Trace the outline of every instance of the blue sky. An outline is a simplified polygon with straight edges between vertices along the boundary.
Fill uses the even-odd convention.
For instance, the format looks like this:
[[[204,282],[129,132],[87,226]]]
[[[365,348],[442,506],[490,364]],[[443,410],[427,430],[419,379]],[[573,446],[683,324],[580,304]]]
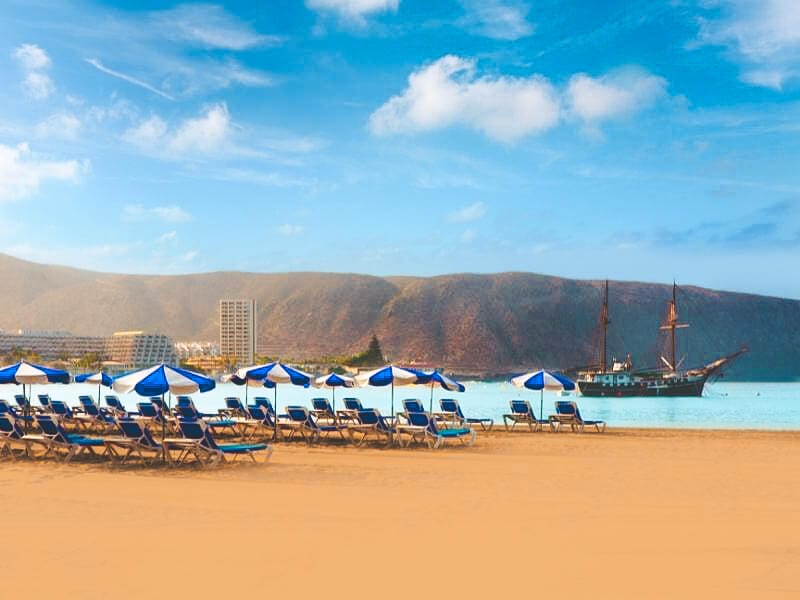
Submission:
[[[281,0],[211,4],[148,2],[97,3],[6,0],[0,9],[0,221],[0,251],[28,259],[107,271],[175,273],[230,269],[260,271],[312,270],[425,275],[455,272],[533,271],[572,277],[669,281],[800,298],[800,5],[792,0],[569,2],[550,0]]]

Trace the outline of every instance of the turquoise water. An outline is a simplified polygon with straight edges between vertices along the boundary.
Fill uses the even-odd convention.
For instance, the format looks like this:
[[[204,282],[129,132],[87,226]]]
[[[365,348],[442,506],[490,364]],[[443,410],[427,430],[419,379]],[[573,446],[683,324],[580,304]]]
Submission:
[[[800,429],[800,383],[765,383],[721,382],[707,386],[705,395],[700,398],[593,398],[575,397],[585,418],[606,420],[611,427],[644,427],[757,429]],[[465,393],[456,395],[467,416],[490,417],[500,423],[511,399],[521,398],[530,400],[538,414],[539,410],[539,393],[520,390],[506,383],[469,382]],[[384,415],[390,412],[390,388],[360,388],[351,390],[337,390],[337,407],[342,406],[340,399],[346,396],[360,397],[365,406],[378,408]],[[237,396],[244,399],[244,388],[221,383],[212,393],[194,395],[196,405],[201,411],[212,412],[224,405],[224,396]],[[311,397],[330,396],[330,390],[303,389],[291,386],[279,386],[277,402],[281,408],[289,404],[310,405]],[[69,386],[34,386],[33,394],[48,392],[54,398],[77,404],[77,395],[87,393],[97,396],[97,387],[73,384]],[[403,398],[418,398],[428,404],[431,389],[413,386],[395,389],[395,410],[400,411]],[[544,414],[550,414],[558,394],[544,392]],[[14,386],[0,386],[0,398],[11,399],[21,388]],[[248,396],[263,395],[273,398],[273,390],[249,388]],[[132,410],[139,399],[134,394],[119,397]],[[453,396],[437,389],[435,398]]]

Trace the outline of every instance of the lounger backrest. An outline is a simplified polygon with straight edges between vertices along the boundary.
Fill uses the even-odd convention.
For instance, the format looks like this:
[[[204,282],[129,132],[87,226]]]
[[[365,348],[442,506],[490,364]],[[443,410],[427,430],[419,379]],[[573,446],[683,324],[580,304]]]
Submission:
[[[66,433],[59,423],[50,416],[46,415],[37,415],[36,420],[44,435],[54,441],[62,443],[69,443]]]
[[[418,413],[425,412],[425,409],[423,405],[419,400],[415,399],[404,399],[403,404],[404,408],[407,413]]]
[[[11,438],[18,439],[23,437],[24,433],[16,419],[14,419],[12,414],[8,413],[2,413],[0,416],[0,435]]]
[[[458,401],[454,399],[440,399],[440,406],[443,412],[456,414],[460,418],[465,418],[461,409],[460,405]]]
[[[150,402],[157,406],[162,412],[166,411],[167,407],[164,401],[164,399],[158,396],[154,396],[149,398]]]
[[[528,401],[520,400],[512,400],[510,404],[512,413],[517,414],[525,414],[532,415],[532,410]]]
[[[135,419],[125,417],[127,418],[121,418],[117,420],[118,425],[124,437],[136,440],[139,440],[144,437],[144,432],[142,427]]]
[[[72,413],[71,409],[62,401],[52,400],[50,404],[54,414],[61,416],[71,417]]]
[[[219,449],[211,432],[203,421],[198,419],[190,419],[180,418],[179,423],[182,435],[186,438],[196,440],[200,440],[202,446],[211,449]]]
[[[48,406],[50,402],[50,398],[48,394],[38,394],[37,396],[39,401],[42,406]]]
[[[556,411],[558,415],[567,416],[577,416],[577,406],[574,402],[566,401],[556,401]]]
[[[287,413],[292,421],[301,423],[305,423],[310,422],[310,415],[308,411],[305,407],[301,406],[287,406],[286,409]]]
[[[407,416],[409,423],[414,426],[421,427],[430,427],[431,422],[432,422],[428,414],[424,412],[410,412],[405,416]]]
[[[262,407],[272,415],[274,415],[275,411],[270,400],[265,397],[255,397],[254,401],[256,405]]]
[[[78,399],[79,399],[80,404],[85,407],[90,405],[94,405],[94,401],[93,400],[90,396],[86,395],[80,395]]]
[[[125,411],[124,407],[116,396],[112,395],[105,395],[105,399],[107,406],[121,411]]]
[[[274,427],[274,422],[271,415],[267,411],[264,407],[256,405],[250,405],[248,408],[251,418],[264,424],[269,427]]]
[[[318,411],[323,411],[333,413],[332,407],[330,403],[327,398],[312,398],[312,404],[313,408]]]
[[[346,409],[351,410],[360,411],[364,409],[362,405],[360,400],[356,398],[349,397],[343,399]]]
[[[158,407],[150,402],[140,402],[136,404],[141,416],[149,418],[156,418],[160,415],[160,411]]]
[[[235,397],[226,397],[224,400],[227,408],[231,410],[239,410],[243,412],[244,408],[239,398]]]
[[[364,425],[375,425],[379,423],[380,417],[376,409],[362,409],[358,411],[358,418],[360,423]]]
[[[0,399],[0,414],[11,413],[13,414],[13,411],[12,411],[10,406],[6,400]]]
[[[18,406],[25,408],[29,407],[30,404],[25,396],[20,394],[14,395],[14,399]]]

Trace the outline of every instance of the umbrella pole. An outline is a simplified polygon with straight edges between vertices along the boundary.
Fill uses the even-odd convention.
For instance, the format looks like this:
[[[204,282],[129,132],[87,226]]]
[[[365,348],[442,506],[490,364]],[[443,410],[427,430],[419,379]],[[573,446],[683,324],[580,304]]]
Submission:
[[[277,384],[275,384],[274,391],[274,413],[275,411],[274,418],[274,431],[273,440],[277,441],[279,434],[278,416],[277,393]]]
[[[168,414],[169,410],[166,410],[167,414],[163,414],[166,412],[162,408],[162,440],[161,438],[162,446],[162,462],[166,464],[166,447],[165,443],[166,435],[166,419],[168,418]],[[164,403],[164,395],[162,392],[162,407]]]
[[[431,383],[430,406],[429,411],[432,416],[433,413],[432,406],[433,406],[434,386],[433,380]]]
[[[540,410],[539,419],[543,420],[544,419],[543,412],[543,393],[544,389],[543,387],[541,391],[540,389]]]
[[[335,420],[336,413],[335,402],[335,387],[332,387],[332,407],[334,415],[334,422]]]
[[[392,378],[391,389],[391,399],[390,420],[390,424],[394,423],[394,383]],[[393,445],[394,439],[394,427],[391,427],[390,432],[390,445]]]
[[[26,400],[23,409],[23,413],[26,418],[24,419],[25,429],[25,434],[29,433],[29,425],[31,413],[31,409],[30,402]],[[26,398],[25,385],[23,382],[23,397]]]

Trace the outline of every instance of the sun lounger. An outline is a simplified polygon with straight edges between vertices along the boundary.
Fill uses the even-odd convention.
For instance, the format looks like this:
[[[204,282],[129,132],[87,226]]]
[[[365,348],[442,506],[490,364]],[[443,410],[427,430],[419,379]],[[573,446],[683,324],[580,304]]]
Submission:
[[[98,406],[90,396],[79,396],[79,401],[81,405],[83,414],[74,416],[78,419],[82,420],[87,426],[97,426],[103,429],[113,429],[115,426],[114,417],[105,409]]]
[[[224,400],[226,407],[218,411],[220,416],[226,418],[233,418],[235,417],[244,418],[248,417],[247,411],[239,398],[235,397],[226,397]]]
[[[106,395],[105,397],[106,405],[110,408],[112,413],[116,416],[125,416],[127,412],[124,406],[116,395]]]
[[[466,418],[457,399],[440,399],[440,403],[441,413],[437,413],[448,423],[454,423],[458,425],[478,425],[485,431],[490,431],[494,425],[494,420],[490,418]]]
[[[324,436],[339,435],[342,440],[344,440],[346,427],[338,424],[320,424],[307,408],[300,406],[289,406],[285,408],[291,421],[290,433],[287,439],[291,440],[295,434],[299,434],[302,438],[310,443],[318,441]]]
[[[36,415],[36,421],[42,431],[43,437],[46,443],[47,451],[45,457],[52,452],[57,458],[59,450],[65,452],[64,459],[68,463],[73,458],[84,453],[96,455],[95,448],[104,448],[104,440],[95,438],[87,438],[81,435],[68,433],[56,417],[49,415]],[[109,453],[107,448],[103,455]]]
[[[537,418],[529,402],[525,400],[513,400],[510,402],[511,414],[503,414],[504,424],[507,431],[512,431],[519,424],[526,424],[530,431],[534,431],[541,430],[544,425],[550,425],[550,421]]]
[[[116,450],[118,448],[127,452],[120,458],[123,463],[129,458],[134,455],[138,456],[143,462],[147,461],[146,455],[150,456],[152,463],[165,457],[169,463],[171,456],[168,450],[165,454],[163,445],[155,440],[147,424],[131,417],[122,417],[116,421],[122,436],[107,438],[103,441],[113,456],[120,456]]]
[[[57,417],[62,425],[68,425],[78,429],[86,429],[93,420],[85,415],[76,415],[72,410],[65,402],[57,400],[50,400],[49,404],[51,409],[51,414],[55,417]]]
[[[414,399],[404,399],[403,402],[404,409],[406,413],[421,413],[426,412],[425,408],[421,401]]]
[[[445,444],[447,440],[457,440],[467,446],[471,446],[475,443],[476,437],[475,431],[468,427],[445,429],[439,427],[436,421],[428,412],[409,412],[405,416],[409,423],[396,426],[401,440],[405,437],[407,447],[413,442],[425,443],[431,448],[438,448]]]
[[[330,402],[327,398],[312,398],[312,405],[313,409],[311,413],[316,419],[336,423],[337,419]]]
[[[234,417],[233,419],[239,425],[242,437],[247,440],[252,439],[261,435],[267,436],[273,434],[275,430],[275,423],[272,415],[262,406],[253,404],[248,406],[246,417]]]
[[[41,406],[41,412],[52,412],[51,407],[51,397],[47,394],[38,394],[37,397],[39,402]]]
[[[189,396],[178,396],[175,410],[178,417],[186,419],[201,419],[206,420],[208,425],[218,431],[223,430],[236,434],[240,434],[240,429],[234,419],[224,419],[218,414],[200,413]]]
[[[364,444],[371,436],[380,441],[384,441],[389,444],[396,430],[390,419],[383,417],[377,409],[362,409],[355,412],[355,422],[347,423],[347,430],[356,444],[360,446]]]
[[[24,433],[24,421],[18,418],[11,412],[0,413],[0,456],[7,455],[13,459],[17,459],[14,453],[15,446],[20,447],[24,456],[31,456],[32,445],[37,444],[46,447],[47,445],[42,435],[30,435]]]
[[[255,452],[266,451],[265,463],[271,457],[272,447],[266,444],[217,444],[209,427],[203,420],[179,418],[180,430],[184,437],[182,440],[166,440],[168,447],[173,446],[182,449],[182,457],[178,460],[183,463],[189,455],[194,456],[196,460],[202,464],[212,464],[225,461],[227,457],[232,456],[234,461],[241,456],[248,456],[256,463]]]
[[[572,431],[582,433],[586,427],[594,427],[597,432],[604,432],[606,428],[606,422],[599,420],[586,420],[582,418],[577,403],[570,401],[556,401],[556,414],[550,416],[550,422],[555,424],[558,431],[560,431],[562,426],[569,426]]]

